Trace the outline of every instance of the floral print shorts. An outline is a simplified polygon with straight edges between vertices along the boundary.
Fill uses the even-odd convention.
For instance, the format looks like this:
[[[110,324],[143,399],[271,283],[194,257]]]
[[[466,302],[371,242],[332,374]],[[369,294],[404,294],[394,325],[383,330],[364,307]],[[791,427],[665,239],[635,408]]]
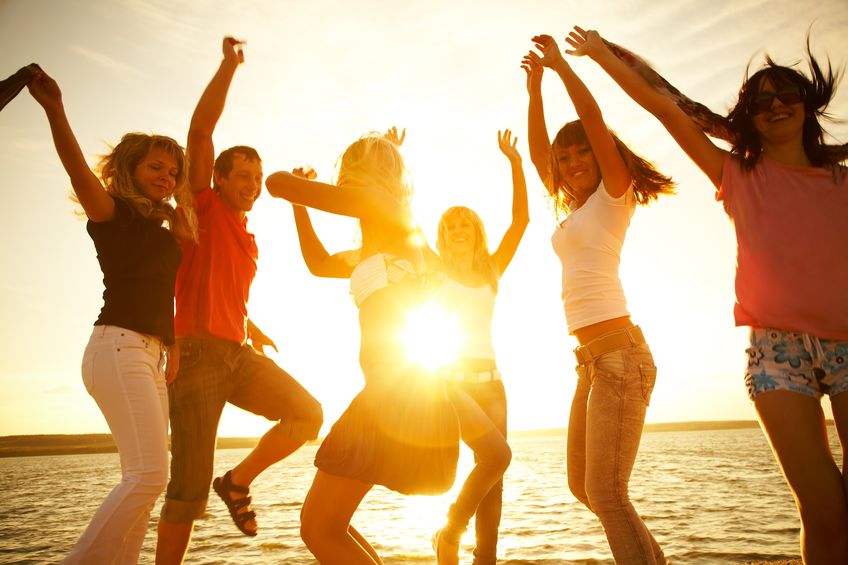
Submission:
[[[748,359],[745,379],[748,395],[751,400],[761,393],[773,390],[786,390],[798,392],[819,399],[826,393],[832,397],[848,390],[848,341],[842,341],[822,339],[806,333],[794,332],[763,328],[751,328],[750,347],[746,350]]]

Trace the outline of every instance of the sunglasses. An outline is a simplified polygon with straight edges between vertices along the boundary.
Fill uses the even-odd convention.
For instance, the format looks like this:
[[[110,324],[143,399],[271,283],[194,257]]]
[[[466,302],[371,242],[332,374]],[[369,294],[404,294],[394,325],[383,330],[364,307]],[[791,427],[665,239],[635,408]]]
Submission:
[[[786,105],[799,103],[803,101],[803,95],[801,91],[797,86],[792,85],[783,87],[774,92],[761,92],[752,98],[749,104],[749,111],[751,115],[756,115],[768,111],[772,107],[774,99],[778,99],[781,103]]]

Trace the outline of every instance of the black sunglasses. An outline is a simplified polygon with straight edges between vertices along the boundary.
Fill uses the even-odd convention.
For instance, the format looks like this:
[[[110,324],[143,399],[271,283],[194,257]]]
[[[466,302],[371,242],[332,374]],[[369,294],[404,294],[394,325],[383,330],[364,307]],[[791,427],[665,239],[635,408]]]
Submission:
[[[781,103],[786,105],[799,103],[803,101],[803,95],[799,87],[794,85],[791,85],[782,87],[774,92],[760,92],[752,98],[749,104],[749,114],[756,115],[767,111],[772,107],[774,99],[777,98]]]

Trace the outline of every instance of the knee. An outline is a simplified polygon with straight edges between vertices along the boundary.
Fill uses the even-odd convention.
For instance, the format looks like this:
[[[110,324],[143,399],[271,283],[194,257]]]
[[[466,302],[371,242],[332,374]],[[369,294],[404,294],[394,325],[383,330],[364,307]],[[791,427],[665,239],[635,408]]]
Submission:
[[[822,497],[811,501],[804,501],[800,499],[798,503],[800,515],[805,527],[805,534],[820,535],[828,539],[843,539],[848,536],[848,508],[843,500],[839,498],[826,498]]]
[[[306,503],[301,510],[300,523],[300,536],[305,545],[315,554],[315,548],[321,546],[323,542],[333,536],[333,527],[330,521],[321,518],[315,513],[312,512]]]
[[[302,428],[301,432],[306,440],[313,440],[317,438],[324,421],[323,416],[323,410],[321,405],[318,401],[314,399],[305,409],[303,414],[300,419]]]
[[[568,480],[568,485],[569,489],[575,498],[582,504],[591,510],[588,497],[586,491],[584,480],[573,478],[569,473]]]
[[[505,440],[499,447],[498,449],[494,450],[486,464],[500,475],[504,474],[510,465],[512,457],[512,452]]]
[[[168,483],[168,470],[167,465],[163,466],[155,467],[128,472],[124,480],[132,484],[132,488],[136,492],[148,495],[155,500],[165,489]]]
[[[629,496],[626,487],[621,487],[608,481],[595,480],[587,478],[585,484],[585,494],[586,500],[585,504],[597,514],[608,511],[614,512],[624,508],[629,502]]]

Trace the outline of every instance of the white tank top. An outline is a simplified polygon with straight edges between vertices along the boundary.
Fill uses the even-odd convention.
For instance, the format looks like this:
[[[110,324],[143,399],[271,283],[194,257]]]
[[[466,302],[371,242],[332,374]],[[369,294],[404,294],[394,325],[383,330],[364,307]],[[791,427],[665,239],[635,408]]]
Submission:
[[[492,339],[492,324],[496,294],[489,283],[479,287],[470,287],[445,277],[442,283],[436,290],[433,298],[440,305],[456,317],[463,337],[459,345],[457,355],[458,359],[490,359],[494,361],[495,355]]]
[[[581,207],[570,213],[554,232],[552,238],[552,245],[562,264],[562,299],[569,333],[584,327],[607,320],[629,315],[619,275],[620,256],[626,232],[635,209],[635,196],[631,185],[621,197],[612,199],[602,183]]]

